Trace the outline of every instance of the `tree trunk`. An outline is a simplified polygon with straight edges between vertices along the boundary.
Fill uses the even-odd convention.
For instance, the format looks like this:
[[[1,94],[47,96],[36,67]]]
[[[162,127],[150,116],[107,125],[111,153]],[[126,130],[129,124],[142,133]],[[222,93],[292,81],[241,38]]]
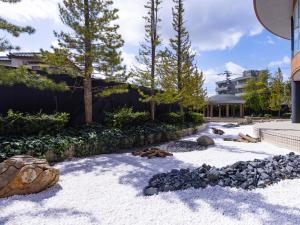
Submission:
[[[92,99],[92,82],[91,77],[88,77],[84,78],[84,97],[85,115],[85,120],[86,124],[91,124],[93,122],[93,118]]]
[[[152,0],[151,5],[151,52],[151,97],[150,105],[151,115],[151,120],[154,121],[155,119],[155,103],[154,99],[155,93],[155,80],[156,60],[156,52],[157,32],[157,7],[155,6],[155,2],[156,1]]]
[[[177,41],[177,45],[178,49],[177,50],[177,77],[178,93],[181,93],[182,89],[182,38],[182,3],[180,0],[178,3],[178,24]],[[182,123],[184,123],[184,109],[182,103],[182,98],[179,103],[180,107],[180,114],[182,117]]]
[[[91,124],[93,121],[93,112],[92,91],[92,81],[91,79],[93,68],[91,56],[92,48],[92,40],[91,42],[89,31],[90,33],[90,9],[89,0],[84,0],[84,10],[85,22],[84,20],[86,33],[85,36],[85,44],[84,42],[85,48],[85,57],[84,78],[84,96],[85,116],[85,120],[86,124]]]

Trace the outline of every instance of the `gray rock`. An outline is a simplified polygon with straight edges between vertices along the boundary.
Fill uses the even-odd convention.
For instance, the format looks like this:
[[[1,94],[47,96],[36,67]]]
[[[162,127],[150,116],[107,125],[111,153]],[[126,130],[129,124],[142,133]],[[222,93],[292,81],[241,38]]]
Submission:
[[[212,169],[208,172],[207,177],[209,181],[217,181],[219,178],[219,171],[215,169]]]
[[[161,191],[165,192],[169,191],[184,190],[192,187],[196,189],[201,188],[205,188],[210,185],[211,186],[218,185],[222,187],[232,187],[250,190],[257,188],[264,188],[280,181],[284,179],[293,179],[300,178],[300,156],[293,153],[285,156],[275,156],[275,157],[262,160],[247,161],[237,162],[232,165],[221,168],[217,168],[204,164],[199,168],[192,170],[187,169],[173,170],[169,173],[165,173],[154,175],[149,181],[149,186],[144,189],[144,195],[154,195]]]
[[[215,145],[215,143],[213,139],[207,136],[202,136],[198,138],[197,141],[198,145],[206,147],[210,146]]]
[[[158,194],[158,189],[156,188],[150,187],[148,187],[144,189],[144,195],[149,196],[155,195]]]

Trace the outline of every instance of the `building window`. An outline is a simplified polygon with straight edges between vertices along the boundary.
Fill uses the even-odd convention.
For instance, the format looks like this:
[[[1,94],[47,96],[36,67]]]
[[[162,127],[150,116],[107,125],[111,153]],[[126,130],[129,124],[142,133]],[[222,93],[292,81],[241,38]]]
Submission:
[[[294,30],[294,55],[295,55],[300,51],[300,47],[299,32],[299,28],[300,12],[300,8],[299,1],[297,1],[295,6],[294,13],[294,18],[293,22],[294,20],[294,26],[293,24]]]

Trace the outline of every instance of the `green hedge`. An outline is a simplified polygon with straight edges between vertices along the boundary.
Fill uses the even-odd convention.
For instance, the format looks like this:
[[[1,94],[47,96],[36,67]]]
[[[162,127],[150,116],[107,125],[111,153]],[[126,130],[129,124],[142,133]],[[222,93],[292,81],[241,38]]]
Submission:
[[[43,114],[41,113],[33,115],[16,112],[9,110],[6,116],[0,116],[0,135],[29,135],[45,133],[49,134],[50,133],[54,133],[62,130],[69,121],[69,114],[65,113],[58,113],[51,115]]]
[[[161,122],[171,124],[179,124],[183,122],[184,120],[183,116],[178,113],[174,112],[172,112],[168,113],[162,114],[158,116],[158,120]]]
[[[196,124],[200,124],[204,123],[204,121],[203,114],[195,112],[187,112],[185,115],[185,121],[188,122]]]
[[[281,116],[284,118],[291,118],[292,114],[293,113],[285,113]]]
[[[187,124],[182,125],[154,124],[146,124],[148,125],[132,127],[129,129],[104,129],[100,126],[89,127],[74,129],[69,129],[55,135],[39,135],[24,137],[8,137],[0,136],[0,162],[10,157],[21,154],[29,154],[36,157],[44,158],[49,151],[53,152],[57,157],[57,159],[49,161],[58,161],[66,159],[65,152],[71,148],[74,152],[74,156],[78,157],[82,157],[106,153],[115,153],[120,149],[124,149],[152,144],[170,140],[174,140],[180,137],[179,131],[182,132],[182,130],[191,127]]]
[[[266,114],[265,113],[264,118],[268,119],[272,118],[272,115],[270,114]]]
[[[147,112],[134,112],[132,108],[129,108],[125,107],[115,112],[107,114],[106,123],[109,127],[122,128],[134,125],[134,126],[139,125],[141,125],[149,121],[150,121],[150,114]]]

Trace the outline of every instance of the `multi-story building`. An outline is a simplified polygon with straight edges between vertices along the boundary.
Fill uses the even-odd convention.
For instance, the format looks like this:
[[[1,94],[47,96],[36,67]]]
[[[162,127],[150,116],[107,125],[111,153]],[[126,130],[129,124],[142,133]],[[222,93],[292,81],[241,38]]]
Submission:
[[[10,53],[6,56],[0,56],[0,65],[10,67],[15,67],[24,66],[28,68],[29,69],[36,70],[40,70],[43,64],[39,56],[39,53],[27,52],[19,52],[15,53]]]
[[[274,34],[285,39],[291,40],[292,58],[291,74],[292,80],[292,122],[296,123],[300,123],[300,0],[253,0],[255,12],[257,17],[263,26],[268,30]]]
[[[243,94],[244,92],[244,87],[247,81],[252,78],[258,78],[260,71],[258,70],[248,70],[243,72],[243,76],[230,80],[225,80],[216,82],[216,91],[218,95],[225,94],[233,94],[239,96]]]

